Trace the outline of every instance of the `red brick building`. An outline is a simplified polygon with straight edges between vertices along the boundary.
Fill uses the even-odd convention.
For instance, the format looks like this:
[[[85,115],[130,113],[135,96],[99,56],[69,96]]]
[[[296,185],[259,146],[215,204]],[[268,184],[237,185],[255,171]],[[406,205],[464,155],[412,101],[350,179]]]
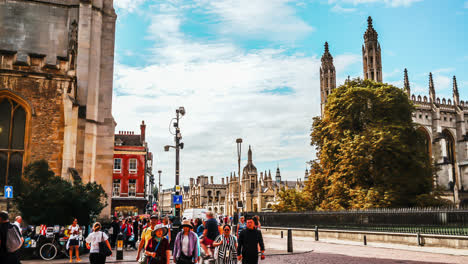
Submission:
[[[145,134],[146,126],[143,120],[140,129],[140,134],[136,135],[131,131],[120,131],[115,135],[113,169],[112,202],[111,209],[113,215],[115,211],[119,215],[128,215],[141,214],[145,213],[146,206],[151,199],[151,195],[150,180],[152,176],[152,154],[149,150],[145,138]]]

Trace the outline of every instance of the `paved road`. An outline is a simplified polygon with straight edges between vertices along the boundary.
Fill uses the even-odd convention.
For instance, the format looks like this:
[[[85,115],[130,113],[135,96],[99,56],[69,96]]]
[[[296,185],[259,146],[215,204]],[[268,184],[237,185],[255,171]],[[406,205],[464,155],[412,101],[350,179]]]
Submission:
[[[296,237],[293,242],[294,246],[294,254],[286,254],[286,239],[270,236],[265,236],[265,243],[267,247],[267,259],[258,263],[263,264],[312,264],[316,263],[325,264],[358,264],[366,263],[373,264],[421,264],[425,263],[436,264],[444,263],[457,264],[468,264],[468,250],[459,250],[440,248],[414,247],[401,245],[381,244],[377,244],[365,246],[350,242],[338,241],[316,242],[312,239]],[[124,251],[124,261],[115,261],[115,254],[107,259],[107,263],[130,263],[135,264],[136,250]],[[48,262],[39,260],[26,261],[22,261],[23,264],[68,263],[68,259],[61,259]],[[83,263],[89,263],[87,256],[82,256]]]

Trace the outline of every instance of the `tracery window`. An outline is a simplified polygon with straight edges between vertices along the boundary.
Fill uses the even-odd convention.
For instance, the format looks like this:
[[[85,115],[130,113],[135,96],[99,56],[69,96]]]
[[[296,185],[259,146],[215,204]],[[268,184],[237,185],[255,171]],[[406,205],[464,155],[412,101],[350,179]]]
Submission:
[[[23,166],[23,160],[25,144],[26,110],[22,106],[12,99],[8,97],[0,97],[0,195],[3,196],[4,185],[15,185],[21,178]]]

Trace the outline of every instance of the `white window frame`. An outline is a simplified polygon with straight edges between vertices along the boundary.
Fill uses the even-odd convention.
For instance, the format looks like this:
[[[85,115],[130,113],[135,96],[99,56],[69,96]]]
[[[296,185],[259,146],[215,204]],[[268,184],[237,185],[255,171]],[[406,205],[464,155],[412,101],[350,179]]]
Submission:
[[[129,173],[133,173],[131,174],[137,173],[138,167],[138,162],[136,158],[132,158],[130,159],[129,160]],[[133,169],[131,168],[131,164],[134,159],[135,163],[135,168]]]
[[[128,188],[128,197],[136,197],[137,181],[136,179],[129,179]],[[131,190],[131,184],[133,185],[134,184],[134,192],[132,196],[131,193],[132,195]],[[130,184],[130,181],[135,181],[135,183],[131,183]]]
[[[122,169],[122,159],[120,158],[114,158],[113,171],[117,173],[120,173]],[[120,169],[116,169],[116,160],[120,160]]]
[[[120,197],[121,191],[121,180],[119,179],[113,181],[118,181],[118,183],[117,182],[113,182],[112,189],[112,197]],[[117,188],[116,184],[118,184],[118,190],[118,194],[116,195],[115,191]]]

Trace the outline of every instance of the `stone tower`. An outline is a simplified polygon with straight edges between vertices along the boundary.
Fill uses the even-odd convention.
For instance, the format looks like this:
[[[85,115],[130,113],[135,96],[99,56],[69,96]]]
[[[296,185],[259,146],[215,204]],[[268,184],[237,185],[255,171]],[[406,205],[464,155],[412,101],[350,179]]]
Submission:
[[[275,180],[277,184],[281,183],[281,178],[279,166],[278,165],[276,172]]]
[[[331,93],[332,89],[336,88],[336,73],[335,68],[333,64],[333,58],[329,51],[328,42],[325,42],[325,50],[321,60],[322,63],[320,69],[320,81],[321,103],[321,113],[323,117],[324,110],[327,100],[329,94]]]
[[[377,82],[382,82],[382,71],[381,54],[381,50],[380,45],[378,41],[378,35],[372,24],[372,19],[369,15],[368,20],[368,27],[364,35],[364,44],[362,47],[363,59],[363,63],[364,79],[369,79],[373,80]]]
[[[115,22],[117,17],[113,7],[113,0],[57,0],[19,1],[1,0],[0,5],[0,110],[0,122],[5,117],[4,106],[21,106],[20,114],[24,113],[24,122],[17,127],[24,139],[19,147],[11,146],[0,146],[0,186],[2,190],[8,178],[13,179],[21,176],[25,166],[34,161],[43,159],[47,160],[54,174],[68,180],[81,179],[84,183],[95,182],[101,185],[108,195],[108,207],[102,211],[101,217],[110,215],[113,163],[114,129],[116,124],[112,115],[113,72],[114,58]],[[5,170],[3,154],[14,153],[10,159],[10,170]],[[4,141],[4,133],[0,133],[0,142]]]

